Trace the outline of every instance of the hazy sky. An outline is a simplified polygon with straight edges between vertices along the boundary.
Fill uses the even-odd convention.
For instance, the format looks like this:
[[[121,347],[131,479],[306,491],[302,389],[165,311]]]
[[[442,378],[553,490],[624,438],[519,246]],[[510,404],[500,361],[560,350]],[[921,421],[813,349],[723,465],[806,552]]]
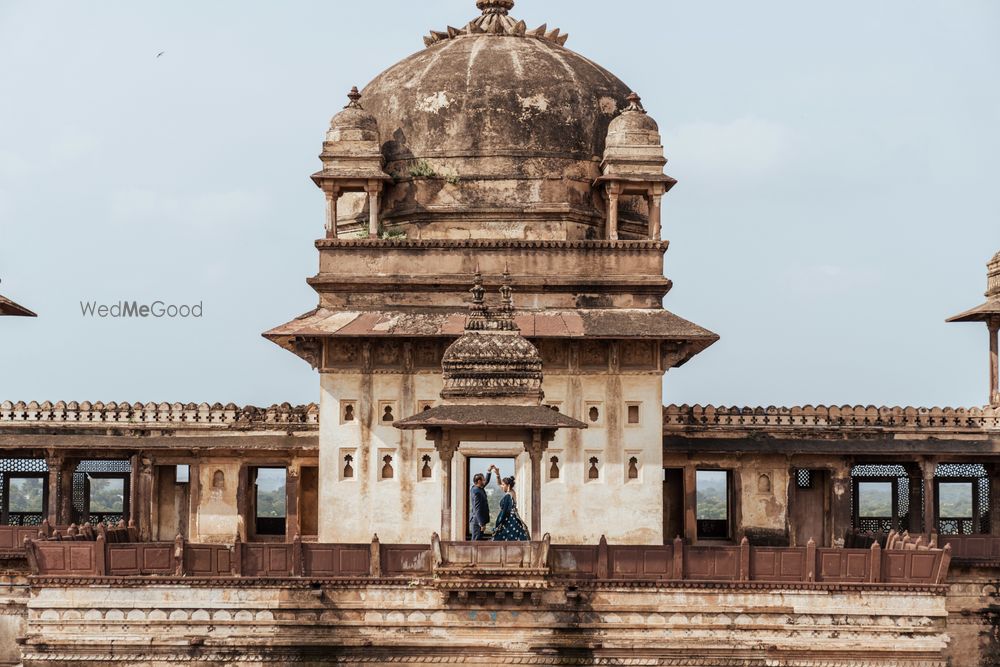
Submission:
[[[675,284],[666,307],[722,335],[722,341],[666,377],[666,401],[753,405],[821,403],[980,405],[986,400],[986,327],[943,323],[946,317],[981,302],[987,262],[1000,245],[1000,4],[994,0],[666,1],[518,0],[514,15],[570,33],[569,47],[602,64],[637,90],[662,128],[671,174],[681,182],[665,200],[664,229],[672,243],[665,270]],[[426,31],[465,23],[477,14],[473,0],[350,2],[0,0],[0,291],[40,313],[39,319],[0,320],[0,399],[270,403],[316,401],[319,380],[307,364],[260,337],[261,332],[315,307],[316,296],[304,281],[318,266],[313,241],[323,233],[323,197],[310,180],[329,118],[345,104],[344,93],[422,46]],[[194,321],[83,319],[80,300],[204,302],[204,319]]]

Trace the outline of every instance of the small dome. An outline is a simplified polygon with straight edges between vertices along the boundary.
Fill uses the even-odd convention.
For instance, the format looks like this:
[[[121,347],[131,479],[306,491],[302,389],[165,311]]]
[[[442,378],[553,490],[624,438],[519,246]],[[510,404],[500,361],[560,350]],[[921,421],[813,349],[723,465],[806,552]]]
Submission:
[[[477,273],[472,291],[473,301],[464,334],[448,347],[443,356],[442,365],[444,385],[441,395],[443,399],[451,401],[458,399],[507,399],[520,404],[538,405],[542,398],[542,361],[537,348],[523,337],[514,321],[509,275],[505,273],[501,294],[502,305],[493,313],[483,303],[484,292],[481,275]]]
[[[998,252],[989,263],[988,268],[988,284],[986,296],[991,299],[995,298],[1000,299],[1000,252]]]
[[[636,141],[628,139],[646,139],[648,143],[655,145],[660,143],[658,123],[645,111],[641,104],[641,98],[634,92],[627,97],[628,104],[620,115],[613,120],[609,126],[607,145],[632,145]],[[638,137],[630,137],[634,132]]]
[[[327,142],[348,141],[369,141],[380,142],[377,118],[366,110],[360,104],[361,95],[355,86],[348,95],[350,101],[343,109],[331,119],[330,128],[326,138]]]

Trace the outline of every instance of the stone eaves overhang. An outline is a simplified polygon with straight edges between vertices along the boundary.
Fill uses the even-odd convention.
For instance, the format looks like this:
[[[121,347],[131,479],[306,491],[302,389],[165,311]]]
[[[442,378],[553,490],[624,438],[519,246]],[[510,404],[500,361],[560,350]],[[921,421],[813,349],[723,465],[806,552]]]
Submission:
[[[964,322],[987,321],[993,318],[1000,318],[1000,298],[991,298],[986,302],[974,308],[946,320],[948,323],[957,322]]]
[[[771,453],[851,456],[858,458],[883,458],[887,456],[948,456],[956,459],[1000,454],[1000,408],[937,408],[857,406],[739,407],[671,405],[663,408],[664,454],[686,451],[704,453]]]
[[[5,316],[37,317],[37,314],[30,310],[5,297],[0,294],[0,315]]]
[[[676,365],[680,365],[718,340],[719,336],[666,310],[644,309],[575,309],[571,310],[522,311],[515,314],[515,321],[523,336],[529,339],[635,339],[671,341],[685,344],[686,354]],[[458,338],[464,330],[468,309],[456,308],[437,308],[355,311],[343,311],[318,308],[290,322],[264,333],[264,337],[297,354],[296,340],[336,338],[418,338],[433,337]]]

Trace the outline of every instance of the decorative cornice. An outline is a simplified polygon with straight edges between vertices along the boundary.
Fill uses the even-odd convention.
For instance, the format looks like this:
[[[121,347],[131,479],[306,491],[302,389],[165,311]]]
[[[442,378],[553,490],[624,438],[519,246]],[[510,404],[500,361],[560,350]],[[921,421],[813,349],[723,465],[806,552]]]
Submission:
[[[203,427],[227,427],[231,429],[271,427],[306,426],[318,424],[319,409],[317,404],[294,406],[287,403],[263,408],[252,406],[239,407],[234,404],[180,403],[77,402],[9,401],[0,402],[0,424],[134,425],[172,427],[198,426]]]
[[[1000,407],[947,408],[931,407],[822,406],[782,407],[739,407],[688,405],[670,405],[663,408],[663,425],[665,431],[695,428],[749,428],[772,429],[786,428],[887,429],[941,429],[978,431],[1000,429]]]
[[[485,249],[520,249],[539,250],[543,249],[599,251],[616,250],[652,250],[666,252],[669,247],[669,241],[645,240],[535,240],[513,239],[462,239],[458,240],[438,239],[339,239],[319,239],[314,243],[317,249],[358,247],[416,249],[451,249],[462,248]]]

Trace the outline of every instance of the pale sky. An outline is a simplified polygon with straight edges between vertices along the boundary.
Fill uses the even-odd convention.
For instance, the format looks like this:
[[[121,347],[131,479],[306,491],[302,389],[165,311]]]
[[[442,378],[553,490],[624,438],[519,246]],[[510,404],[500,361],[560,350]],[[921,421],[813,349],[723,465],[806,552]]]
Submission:
[[[674,1],[518,0],[513,13],[533,27],[544,22],[571,34],[567,46],[602,64],[636,90],[661,126],[671,174],[681,182],[665,199],[666,273],[676,283],[665,307],[722,335],[721,341],[666,377],[665,402],[754,405],[833,404],[982,405],[986,398],[986,327],[944,323],[944,318],[982,302],[986,262],[1000,247],[1000,4],[994,0]],[[304,281],[317,270],[313,241],[323,233],[323,197],[310,180],[329,118],[343,106],[345,92],[419,48],[427,31],[465,23],[478,14],[473,0],[352,2],[215,0],[0,1],[0,292],[38,312],[39,319],[0,319],[0,399],[270,403],[318,401],[318,378],[306,363],[260,337],[260,333],[315,307],[317,298]],[[80,300],[204,302],[204,318],[193,321],[83,319]]]

